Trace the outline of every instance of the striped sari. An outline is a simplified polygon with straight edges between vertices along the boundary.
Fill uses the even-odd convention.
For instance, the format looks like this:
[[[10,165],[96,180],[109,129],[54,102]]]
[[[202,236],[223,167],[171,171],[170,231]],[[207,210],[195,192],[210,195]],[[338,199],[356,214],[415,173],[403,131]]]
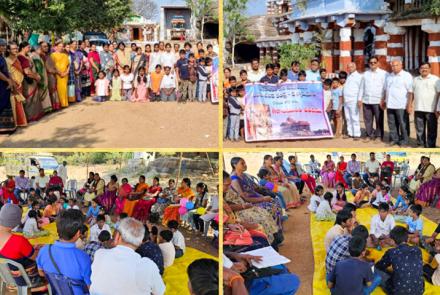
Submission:
[[[24,78],[23,70],[20,63],[17,58],[13,58],[10,56],[6,59],[7,63],[9,72],[15,84],[16,91],[11,95],[11,102],[13,113],[14,119],[17,126],[27,126],[27,122],[26,115],[24,110],[23,103],[25,100],[23,93],[22,83]]]
[[[43,109],[42,103],[40,100],[38,93],[39,89],[38,88],[38,84],[36,80],[29,78],[25,76],[22,83],[23,87],[23,95],[26,100],[24,107],[26,115],[28,122],[37,121],[42,118],[44,114]],[[35,66],[31,59],[28,57],[22,54],[18,55],[18,59],[20,62],[24,72],[27,68],[32,72],[36,73]]]

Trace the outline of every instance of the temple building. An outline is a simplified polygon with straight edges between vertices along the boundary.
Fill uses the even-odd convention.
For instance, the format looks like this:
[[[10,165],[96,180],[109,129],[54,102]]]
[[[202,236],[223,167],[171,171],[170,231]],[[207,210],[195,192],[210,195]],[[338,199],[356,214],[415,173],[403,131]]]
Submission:
[[[283,13],[284,1],[267,1],[269,14],[275,14],[280,13],[277,20],[281,23],[276,24],[279,34],[286,33],[286,26],[291,42],[302,44],[321,42],[321,59],[328,72],[334,72],[345,70],[348,63],[354,60],[360,70],[364,70],[368,58],[373,55],[378,56],[381,67],[390,71],[389,63],[393,60],[402,60],[405,69],[411,72],[415,72],[422,61],[430,61],[434,74],[440,75],[440,23],[426,10],[429,0],[392,0],[388,1],[380,0],[371,1],[359,0],[292,0],[287,13]],[[283,21],[283,17],[288,19]]]

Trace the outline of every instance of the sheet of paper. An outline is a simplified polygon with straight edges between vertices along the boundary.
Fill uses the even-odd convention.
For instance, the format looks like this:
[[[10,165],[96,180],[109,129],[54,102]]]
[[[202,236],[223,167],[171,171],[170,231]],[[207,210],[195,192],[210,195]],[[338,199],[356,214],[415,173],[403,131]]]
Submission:
[[[252,262],[253,265],[258,268],[263,268],[284,264],[291,262],[292,261],[276,252],[273,248],[269,246],[270,247],[266,247],[242,253],[245,254],[256,256],[261,256],[263,260],[259,262],[253,261]]]

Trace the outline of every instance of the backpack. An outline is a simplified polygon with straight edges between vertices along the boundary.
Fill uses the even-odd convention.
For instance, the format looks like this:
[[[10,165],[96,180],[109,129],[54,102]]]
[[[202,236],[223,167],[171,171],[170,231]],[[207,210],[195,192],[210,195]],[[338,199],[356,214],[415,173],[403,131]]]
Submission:
[[[295,274],[291,274],[284,265],[280,265],[271,268],[279,271],[279,273],[272,275],[255,278],[246,285],[250,295],[291,295],[296,293],[300,286],[300,282],[299,278]]]

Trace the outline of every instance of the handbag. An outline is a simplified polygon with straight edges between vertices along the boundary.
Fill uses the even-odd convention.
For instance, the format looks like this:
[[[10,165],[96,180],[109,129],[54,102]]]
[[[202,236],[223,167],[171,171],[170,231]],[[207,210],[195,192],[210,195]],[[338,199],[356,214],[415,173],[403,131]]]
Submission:
[[[225,233],[224,238],[224,245],[228,245],[241,246],[251,245],[253,242],[252,238],[250,233],[247,230],[241,233],[240,233],[232,231],[229,231]]]
[[[284,265],[281,265],[270,268],[274,271],[278,271],[278,273],[270,274],[270,273],[271,271],[266,270],[261,274],[269,274],[269,275],[262,276],[256,277],[246,284],[250,295],[288,295],[295,294],[298,289],[299,289],[300,283],[299,277],[291,273],[290,273]]]
[[[68,85],[68,97],[75,97],[75,86],[73,83],[72,85]]]

